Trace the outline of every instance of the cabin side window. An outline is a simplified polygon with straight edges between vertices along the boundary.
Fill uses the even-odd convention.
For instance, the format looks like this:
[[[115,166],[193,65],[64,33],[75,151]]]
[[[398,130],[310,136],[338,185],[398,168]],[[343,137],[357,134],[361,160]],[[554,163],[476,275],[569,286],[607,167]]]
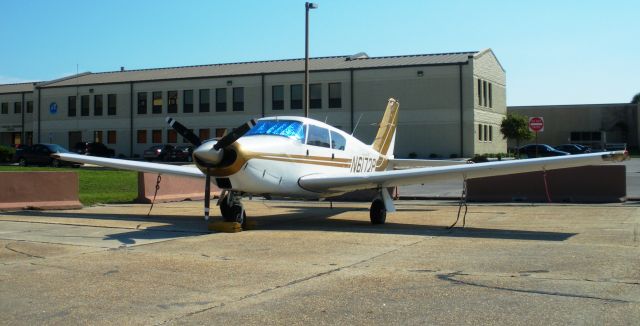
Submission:
[[[323,128],[313,125],[309,125],[309,130],[307,140],[307,144],[309,145],[323,147],[330,148],[330,138],[328,129]]]
[[[345,150],[346,143],[346,139],[341,135],[337,132],[331,131],[331,148],[334,149],[341,150]]]

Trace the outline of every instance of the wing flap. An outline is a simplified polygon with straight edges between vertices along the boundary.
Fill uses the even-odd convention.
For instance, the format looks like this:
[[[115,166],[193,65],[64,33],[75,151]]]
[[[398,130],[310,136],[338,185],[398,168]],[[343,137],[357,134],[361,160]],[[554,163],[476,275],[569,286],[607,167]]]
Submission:
[[[567,168],[588,165],[600,164],[607,161],[621,161],[627,158],[625,151],[605,152],[566,156],[504,161],[483,163],[419,168],[401,170],[381,171],[359,174],[348,173],[338,174],[313,174],[300,178],[298,183],[303,188],[307,190],[320,193],[329,192],[342,192],[375,188],[401,186],[413,184],[418,184],[457,177],[462,177],[468,179],[528,172]]]
[[[119,159],[115,159],[92,156],[74,154],[70,153],[56,153],[53,156],[62,160],[80,163],[84,163],[93,164],[106,167],[143,172],[178,175],[181,176],[199,178],[204,178],[205,176],[200,170],[195,167],[189,166],[181,166],[165,164],[134,161]]]

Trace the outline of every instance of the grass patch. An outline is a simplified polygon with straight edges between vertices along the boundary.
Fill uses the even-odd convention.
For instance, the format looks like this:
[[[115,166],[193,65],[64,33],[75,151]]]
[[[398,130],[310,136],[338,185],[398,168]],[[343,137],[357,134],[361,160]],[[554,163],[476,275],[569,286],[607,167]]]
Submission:
[[[0,172],[4,171],[11,172],[42,171],[64,171],[77,172],[79,179],[79,196],[80,202],[84,205],[92,205],[100,203],[108,204],[111,203],[131,203],[137,196],[137,172],[111,169],[97,168],[61,168],[37,167],[0,166]]]

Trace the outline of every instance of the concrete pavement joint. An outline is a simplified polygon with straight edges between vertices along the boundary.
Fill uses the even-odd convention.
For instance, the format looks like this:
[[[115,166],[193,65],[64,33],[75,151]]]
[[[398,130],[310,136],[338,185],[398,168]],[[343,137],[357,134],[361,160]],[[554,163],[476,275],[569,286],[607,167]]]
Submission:
[[[170,322],[180,319],[188,317],[218,308],[223,307],[227,304],[237,303],[247,299],[251,298],[280,289],[286,288],[304,282],[315,279],[341,271],[361,264],[366,263],[383,256],[417,244],[425,241],[431,238],[426,238],[415,242],[397,247],[393,249],[379,254],[353,263],[348,265],[328,270],[328,271],[318,273],[302,278],[291,281],[282,285],[278,285],[253,293],[248,294],[227,303],[222,303],[209,307],[205,308],[163,321],[153,325],[164,325]]]

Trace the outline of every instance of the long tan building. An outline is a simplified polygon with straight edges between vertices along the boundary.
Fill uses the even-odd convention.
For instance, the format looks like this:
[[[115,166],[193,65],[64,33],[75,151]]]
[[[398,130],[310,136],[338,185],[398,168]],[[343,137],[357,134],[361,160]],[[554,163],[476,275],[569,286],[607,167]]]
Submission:
[[[280,115],[302,115],[304,59],[295,59],[138,70],[126,70],[98,73],[84,73],[56,80],[32,84],[0,85],[0,142],[5,145],[34,142],[55,143],[70,147],[80,141],[99,141],[116,150],[117,156],[140,157],[143,150],[155,144],[169,143],[176,144],[185,143],[165,122],[166,115],[174,117],[204,138],[215,137],[251,118]],[[499,125],[506,113],[506,91],[505,72],[493,52],[489,49],[477,52],[371,57],[363,53],[351,56],[312,58],[310,65],[310,117],[327,122],[349,132],[366,142],[372,141],[388,97],[400,100],[401,107],[395,154],[399,157],[414,156],[469,157],[475,154],[506,152],[507,144],[499,133]]]

